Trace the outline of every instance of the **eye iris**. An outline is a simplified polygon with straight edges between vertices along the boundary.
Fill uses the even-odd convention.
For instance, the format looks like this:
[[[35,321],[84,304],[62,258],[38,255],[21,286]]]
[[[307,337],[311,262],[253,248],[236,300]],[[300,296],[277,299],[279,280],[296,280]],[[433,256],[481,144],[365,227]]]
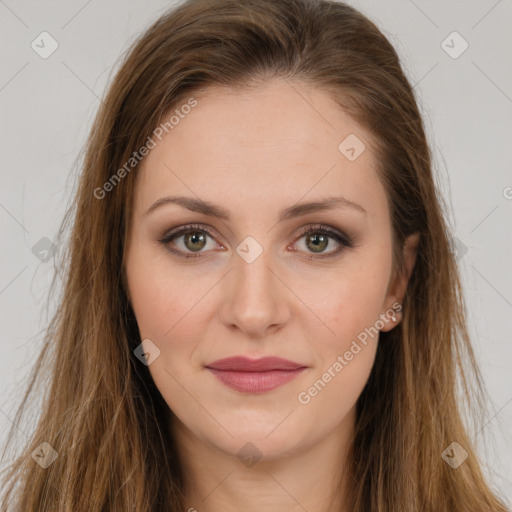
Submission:
[[[190,231],[184,235],[184,242],[187,248],[195,252],[200,250],[204,247],[206,243],[206,239],[205,234],[198,231]],[[189,245],[188,242],[192,242],[192,246]]]
[[[314,234],[312,235],[307,235],[306,240],[306,244],[310,248],[312,247],[314,252],[320,252],[324,250],[327,246],[328,244],[328,237],[322,234]],[[313,242],[313,247],[308,244],[309,240]]]

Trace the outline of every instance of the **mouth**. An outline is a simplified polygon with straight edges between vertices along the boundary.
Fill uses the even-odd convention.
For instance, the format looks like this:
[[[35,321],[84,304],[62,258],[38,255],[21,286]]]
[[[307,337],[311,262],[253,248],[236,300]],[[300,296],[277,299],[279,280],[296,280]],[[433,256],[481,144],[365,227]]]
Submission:
[[[267,357],[254,360],[243,357],[231,357],[216,361],[207,365],[206,368],[218,379],[227,386],[238,391],[248,393],[260,393],[270,391],[292,380],[307,368],[305,365],[284,359],[275,357]]]

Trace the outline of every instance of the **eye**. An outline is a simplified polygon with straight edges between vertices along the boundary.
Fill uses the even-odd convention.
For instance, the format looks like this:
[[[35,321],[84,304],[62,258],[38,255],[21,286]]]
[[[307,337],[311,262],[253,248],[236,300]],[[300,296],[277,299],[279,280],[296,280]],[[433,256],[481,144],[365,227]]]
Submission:
[[[298,240],[304,239],[305,252],[313,251],[313,255],[303,257],[309,260],[329,258],[337,255],[347,247],[353,247],[352,240],[346,235],[344,235],[334,230],[327,226],[319,225],[321,226],[311,226],[303,230],[302,231]],[[324,254],[325,249],[331,246],[331,240],[334,240],[338,247],[334,250]]]
[[[173,253],[186,258],[193,258],[200,257],[204,249],[214,249],[223,246],[213,241],[208,248],[208,238],[214,239],[213,233],[208,227],[200,225],[186,225],[170,232],[158,241]],[[304,239],[304,245],[305,249],[299,252],[309,252],[310,256],[302,256],[309,260],[329,258],[335,256],[348,247],[354,247],[350,237],[332,229],[328,226],[321,225],[319,226],[310,226],[300,232],[298,240]],[[332,240],[339,246],[333,251],[328,252],[324,254],[326,248],[332,245]],[[294,247],[294,251],[298,250]]]
[[[163,238],[159,242],[166,246],[170,251],[180,256],[188,258],[198,257],[202,255],[193,253],[200,253],[207,246],[208,238],[213,238],[213,234],[205,226],[195,225],[187,225],[170,232]],[[174,244],[182,247],[180,249],[176,249],[171,246]],[[179,244],[174,241],[180,239],[184,239]],[[213,243],[211,249],[215,248],[218,244]],[[187,252],[191,250],[191,254]]]

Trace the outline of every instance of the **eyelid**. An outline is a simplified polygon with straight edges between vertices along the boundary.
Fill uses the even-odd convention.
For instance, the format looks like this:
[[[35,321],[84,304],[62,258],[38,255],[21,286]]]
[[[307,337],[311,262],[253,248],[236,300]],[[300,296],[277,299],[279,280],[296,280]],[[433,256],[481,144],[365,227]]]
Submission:
[[[300,253],[300,257],[301,257],[309,261],[317,261],[333,259],[337,257],[348,248],[354,247],[353,238],[347,234],[345,234],[336,228],[320,223],[321,224],[310,225],[302,228],[293,243],[295,243],[309,233],[320,233],[325,234],[336,242],[340,246],[336,249],[326,253],[320,253],[316,254],[311,252],[304,254]]]
[[[336,228],[325,224],[318,223],[308,225],[301,228],[294,236],[294,241],[291,243],[294,244],[308,233],[323,233],[340,245],[338,249],[328,252],[324,254],[320,253],[316,255],[313,252],[304,258],[310,260],[319,260],[327,258],[334,257],[343,250],[354,246],[352,237]],[[203,231],[220,245],[224,245],[217,241],[217,237],[222,238],[215,229],[206,224],[185,224],[168,231],[161,237],[157,240],[170,251],[182,257],[187,258],[204,257],[208,255],[208,251],[195,253],[172,249],[169,246],[174,237],[179,238],[190,231]]]
[[[217,242],[216,237],[221,238],[211,226],[204,224],[186,224],[177,227],[165,232],[163,236],[159,237],[158,242],[165,246],[171,252],[185,258],[205,257],[206,253],[202,252],[195,253],[191,252],[186,253],[180,250],[170,248],[171,241],[174,237],[179,238],[190,231],[199,231],[204,232],[211,238]]]
[[[319,223],[317,224],[306,226],[300,229],[296,235],[296,239],[300,238],[307,234],[311,232],[324,232],[330,235],[335,238],[339,238],[342,242],[348,246],[352,246],[352,239],[349,235],[344,233],[333,227],[328,225]]]

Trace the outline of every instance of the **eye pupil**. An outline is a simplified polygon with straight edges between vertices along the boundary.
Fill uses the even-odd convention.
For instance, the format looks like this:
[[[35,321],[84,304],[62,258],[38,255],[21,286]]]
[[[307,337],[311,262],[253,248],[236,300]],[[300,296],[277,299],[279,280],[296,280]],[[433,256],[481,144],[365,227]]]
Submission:
[[[204,229],[200,226],[188,225],[174,231],[159,241],[170,251],[184,257],[199,257],[203,255],[203,249],[207,246],[208,238],[216,238],[208,229]],[[301,244],[305,244],[307,251],[299,250],[300,253],[308,252],[318,254],[318,257],[308,256],[304,256],[307,260],[317,259],[335,256],[342,251],[344,247],[352,247],[350,238],[348,242],[344,240],[343,236],[328,228],[323,226],[319,228],[311,228],[303,232],[300,238]],[[340,249],[321,255],[330,245],[329,243],[330,239],[334,240]],[[185,249],[172,248],[175,239],[182,239],[179,245],[183,244]]]
[[[206,242],[206,238],[204,234],[198,231],[192,231],[184,234],[184,242],[187,248],[193,251],[198,251],[204,248]],[[193,246],[189,246],[188,242],[192,242]],[[199,247],[196,245],[199,244]]]
[[[321,252],[327,247],[328,243],[328,237],[322,234],[315,234],[313,235],[309,235],[308,234],[306,244],[310,241],[314,242],[312,247],[314,252]]]

